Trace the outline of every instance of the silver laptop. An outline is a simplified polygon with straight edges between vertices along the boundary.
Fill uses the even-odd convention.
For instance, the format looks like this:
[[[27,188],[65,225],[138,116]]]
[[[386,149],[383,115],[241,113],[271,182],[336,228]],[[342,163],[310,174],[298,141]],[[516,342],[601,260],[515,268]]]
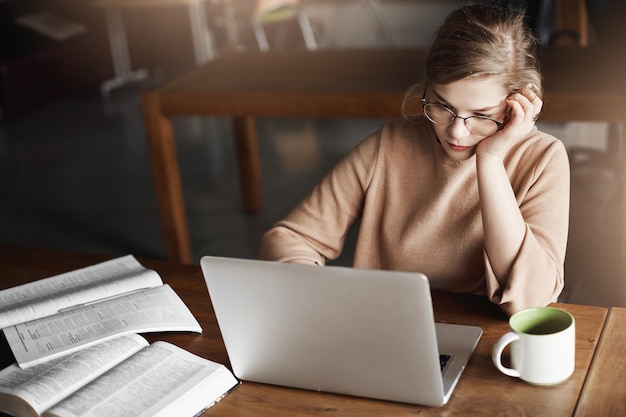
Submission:
[[[481,327],[434,323],[428,278],[424,274],[328,266],[324,267],[206,256],[201,259],[202,270],[234,373],[241,380],[415,404],[440,406],[446,403],[482,334]]]

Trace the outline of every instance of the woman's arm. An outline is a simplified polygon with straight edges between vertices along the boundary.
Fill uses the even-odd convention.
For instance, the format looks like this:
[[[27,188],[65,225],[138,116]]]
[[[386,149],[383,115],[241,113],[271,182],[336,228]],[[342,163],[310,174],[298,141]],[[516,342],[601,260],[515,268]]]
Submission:
[[[273,261],[306,263],[324,265],[327,259],[335,259],[340,255],[349,229],[361,216],[364,198],[375,166],[379,141],[379,134],[373,134],[364,140],[334,167],[322,180],[286,217],[275,224],[261,239],[260,258]]]
[[[508,151],[532,131],[535,116],[541,109],[542,103],[530,87],[511,97],[511,117],[506,126],[495,135],[480,143],[477,153],[477,173],[485,242],[487,288],[492,299],[500,304],[504,310],[510,313],[532,305],[544,305],[556,299],[563,286],[563,267],[569,218],[569,166],[563,144],[555,143],[546,155],[536,155],[536,161],[520,161],[517,166],[536,164],[530,171],[533,183],[526,195],[517,195],[511,183],[511,178],[522,173],[506,172],[504,158]]]
[[[564,285],[564,266],[569,224],[569,161],[563,144],[555,140],[548,148],[542,147],[540,151],[521,153],[520,159],[532,159],[532,166],[528,167],[528,161],[521,161],[525,166],[523,175],[509,170],[509,178],[515,183],[509,186],[514,190],[517,208],[513,208],[510,200],[506,203],[498,201],[497,186],[490,187],[490,198],[480,202],[487,209],[483,214],[485,241],[484,253],[487,291],[491,299],[510,314],[527,307],[547,304],[556,300]],[[517,227],[520,216],[523,220],[521,241],[514,241],[514,234],[521,230],[512,228]],[[491,186],[500,180],[491,177]]]

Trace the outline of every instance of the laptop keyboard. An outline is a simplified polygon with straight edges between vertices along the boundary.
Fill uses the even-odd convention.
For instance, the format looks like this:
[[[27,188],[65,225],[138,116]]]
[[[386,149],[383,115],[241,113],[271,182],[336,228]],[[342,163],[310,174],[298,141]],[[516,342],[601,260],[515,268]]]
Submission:
[[[441,372],[443,373],[449,363],[452,358],[452,355],[442,354],[440,354],[440,362]]]

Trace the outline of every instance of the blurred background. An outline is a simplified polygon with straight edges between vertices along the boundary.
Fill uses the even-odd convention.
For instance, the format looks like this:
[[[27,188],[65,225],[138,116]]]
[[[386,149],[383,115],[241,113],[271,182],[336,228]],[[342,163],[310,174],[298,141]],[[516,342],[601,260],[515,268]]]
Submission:
[[[140,103],[141,93],[224,53],[260,50],[257,0],[125,0],[117,1],[59,0],[0,0],[0,241],[69,250],[162,259],[165,255]],[[302,198],[341,157],[385,120],[340,119],[266,118],[257,121],[265,202],[264,210],[254,215],[242,213],[230,120],[217,117],[181,117],[173,120],[195,263],[205,254],[249,258],[257,257],[260,236]],[[574,121],[566,123],[541,122],[539,127],[564,141],[570,155],[572,172],[571,221],[566,271],[567,281],[565,300],[587,304],[613,306],[626,304],[619,292],[622,218],[622,126],[608,123],[586,123]],[[465,2],[448,0],[304,0],[287,2],[306,14],[318,48],[426,47],[446,14]],[[527,7],[528,20],[542,44],[563,47],[613,44],[626,45],[620,24],[625,18],[623,1],[571,1],[519,1],[499,2]],[[307,47],[300,22],[292,18],[274,22],[261,21],[271,49],[301,49]],[[103,88],[119,71],[110,45],[119,45],[120,27],[124,32],[130,68],[138,73],[136,81]],[[587,15],[583,33],[577,28],[560,27],[554,13],[556,6],[577,9],[583,6]],[[207,30],[199,35],[190,30],[193,19],[202,18]],[[351,264],[351,241],[335,264]],[[204,43],[204,55],[197,50],[198,35]]]

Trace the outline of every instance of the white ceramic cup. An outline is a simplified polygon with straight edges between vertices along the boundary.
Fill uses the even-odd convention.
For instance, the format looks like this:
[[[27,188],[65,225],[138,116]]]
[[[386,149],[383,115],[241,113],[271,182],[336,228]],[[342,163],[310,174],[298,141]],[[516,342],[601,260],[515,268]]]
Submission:
[[[509,324],[511,330],[500,338],[493,347],[492,356],[493,363],[504,374],[513,377],[517,377],[529,383],[539,385],[550,385],[559,383],[565,380],[573,373],[575,366],[575,321],[573,316],[565,310],[552,307],[537,307],[523,310],[510,317]],[[502,363],[502,354],[505,347],[511,344],[511,362],[512,368],[505,367]]]

